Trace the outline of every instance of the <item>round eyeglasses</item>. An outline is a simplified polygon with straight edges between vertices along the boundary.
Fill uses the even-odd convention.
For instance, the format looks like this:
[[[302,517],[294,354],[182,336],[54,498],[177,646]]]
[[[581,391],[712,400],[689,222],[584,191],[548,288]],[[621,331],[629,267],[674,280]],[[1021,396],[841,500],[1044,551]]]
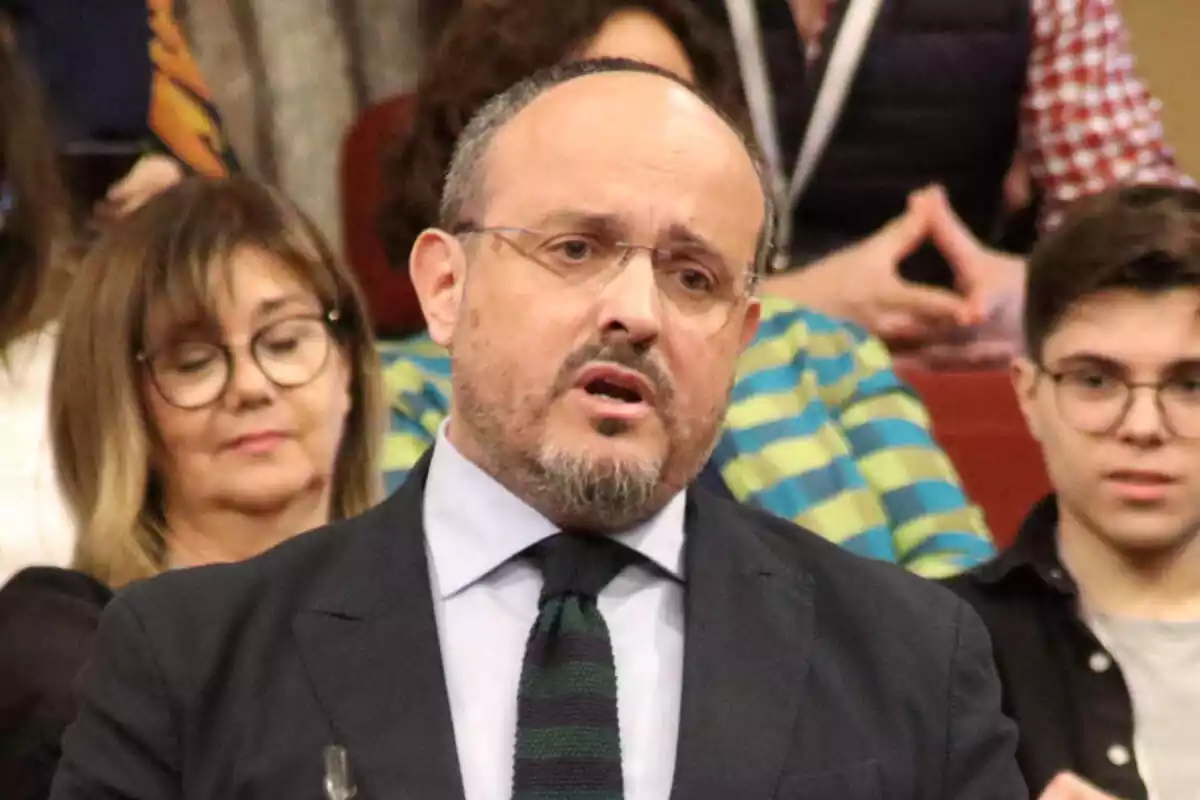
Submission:
[[[557,232],[506,226],[481,227],[471,223],[462,223],[454,229],[455,235],[490,235],[512,248],[518,255],[550,272],[566,286],[596,290],[608,285],[627,265],[637,250],[649,253],[658,292],[670,309],[700,325],[703,330],[714,332],[724,327],[737,307],[754,292],[759,276],[752,264],[740,270],[732,267],[723,257],[696,243],[662,247],[629,243],[601,233],[570,231]]]
[[[1135,382],[1096,366],[1076,366],[1055,371],[1039,365],[1039,369],[1054,383],[1056,407],[1064,422],[1083,433],[1110,434],[1124,421],[1132,407],[1137,389],[1152,390],[1155,405],[1165,427],[1172,435],[1187,439],[1200,438],[1200,374],[1195,371],[1172,376],[1160,382]]]
[[[335,310],[322,315],[315,314],[291,316],[260,328],[250,337],[247,349],[258,368],[271,383],[280,388],[296,388],[314,381],[325,368],[334,345],[334,329],[340,314]],[[166,402],[181,409],[195,409],[211,404],[224,395],[234,372],[234,351],[228,344],[199,339],[183,339],[155,350],[138,354],[137,359],[146,365],[156,389]]]

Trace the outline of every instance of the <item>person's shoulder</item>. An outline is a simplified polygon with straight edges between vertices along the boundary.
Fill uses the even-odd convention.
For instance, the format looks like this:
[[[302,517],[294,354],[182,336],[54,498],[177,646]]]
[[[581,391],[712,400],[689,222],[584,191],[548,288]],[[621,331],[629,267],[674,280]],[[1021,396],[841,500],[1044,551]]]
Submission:
[[[744,527],[794,574],[812,582],[818,605],[845,619],[853,618],[871,626],[885,627],[894,634],[902,636],[956,625],[965,603],[938,583],[908,572],[898,565],[856,554],[810,530],[758,508],[715,498],[713,502],[722,503],[740,518]]]
[[[1028,619],[1051,595],[1045,591],[1046,586],[1018,556],[1010,551],[1000,553],[991,560],[963,573],[942,579],[940,583],[970,605],[991,628],[1001,619]]]
[[[117,594],[118,603],[134,612],[148,630],[221,628],[249,617],[289,613],[322,582],[331,566],[340,562],[345,552],[384,523],[380,518],[381,505],[359,516],[335,522],[296,536],[255,557],[242,561],[171,570],[124,587]]]
[[[856,381],[867,375],[890,371],[890,359],[882,342],[854,323],[832,317],[782,298],[763,298],[761,320],[755,339],[743,357],[739,377],[741,391],[765,380],[777,381],[782,378],[779,367],[786,365],[792,374],[787,379],[795,381],[806,375],[811,377],[813,386],[827,402],[841,402],[844,392],[853,391]]]
[[[450,359],[448,350],[432,340],[428,333],[420,333],[406,338],[380,341],[377,346],[381,362],[386,374],[401,373],[405,370],[411,370],[428,379],[439,379],[449,376]]]
[[[28,567],[19,572],[0,588],[0,613],[10,610],[50,604],[79,604],[85,606],[103,606],[111,597],[111,590],[93,577],[80,571],[55,567],[39,567]]]
[[[0,718],[12,725],[45,724],[63,726],[73,716],[74,705],[71,688],[75,675],[88,657],[100,614],[113,595],[108,588],[84,573],[59,568],[35,567],[22,570],[0,589],[0,639],[3,655],[0,659]]]
[[[771,339],[786,335],[789,339],[802,340],[814,337],[847,348],[856,346],[872,339],[871,334],[854,322],[834,317],[786,298],[775,296],[762,297],[761,306],[762,310],[759,334],[759,339]]]
[[[430,339],[427,333],[405,339],[380,342],[378,346],[385,388],[394,417],[397,413],[414,421],[421,419],[429,410],[436,410],[441,417],[448,411],[451,388],[450,370],[451,364],[448,351]]]

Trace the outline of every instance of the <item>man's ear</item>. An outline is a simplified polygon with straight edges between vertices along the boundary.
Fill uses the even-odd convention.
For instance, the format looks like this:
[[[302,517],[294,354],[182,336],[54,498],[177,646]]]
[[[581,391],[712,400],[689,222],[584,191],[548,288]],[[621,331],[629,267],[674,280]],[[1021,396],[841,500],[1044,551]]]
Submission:
[[[427,324],[430,337],[437,343],[445,347],[450,343],[457,320],[462,300],[466,267],[466,258],[460,240],[445,232],[437,229],[427,229],[418,236],[411,251],[409,265],[410,276]]]
[[[754,296],[749,299],[747,307],[741,321],[742,329],[740,333],[739,350],[743,353],[753,343],[759,328],[762,310],[761,298]]]

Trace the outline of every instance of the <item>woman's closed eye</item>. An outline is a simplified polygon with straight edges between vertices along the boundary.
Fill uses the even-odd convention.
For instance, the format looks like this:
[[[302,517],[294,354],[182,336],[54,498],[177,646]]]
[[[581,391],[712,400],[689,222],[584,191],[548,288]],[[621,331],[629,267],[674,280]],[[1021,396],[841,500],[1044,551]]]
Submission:
[[[182,374],[195,374],[210,368],[220,357],[219,349],[208,343],[182,344],[171,349],[166,355],[164,366],[172,371]]]
[[[301,343],[301,337],[294,335],[273,335],[275,336],[265,337],[262,341],[262,346],[266,348],[271,355],[286,355],[293,352],[298,349]]]
[[[286,321],[266,329],[260,334],[258,346],[264,349],[272,356],[285,356],[293,354],[310,341],[319,340],[322,335],[321,324],[313,319]]]

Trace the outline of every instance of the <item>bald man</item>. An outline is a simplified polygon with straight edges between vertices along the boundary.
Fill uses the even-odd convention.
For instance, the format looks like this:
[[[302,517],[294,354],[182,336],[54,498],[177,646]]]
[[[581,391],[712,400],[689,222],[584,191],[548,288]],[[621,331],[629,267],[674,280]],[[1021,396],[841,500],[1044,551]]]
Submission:
[[[712,496],[693,483],[716,442],[741,352],[754,337],[761,310],[755,287],[771,254],[773,208],[761,165],[729,122],[679,79],[654,67],[611,60],[555,67],[489,101],[464,131],[446,180],[439,225],[417,238],[409,264],[432,338],[452,353],[453,408],[431,451],[389,501],[360,518],[332,524],[244,564],[175,572],[128,590],[105,611],[93,661],[81,678],[82,712],[67,735],[54,800],[263,797],[410,798],[422,800],[748,798],[1022,798],[1026,793],[1015,762],[1015,728],[1002,714],[989,643],[979,619],[950,593],[891,566],[858,558],[790,523]]]

